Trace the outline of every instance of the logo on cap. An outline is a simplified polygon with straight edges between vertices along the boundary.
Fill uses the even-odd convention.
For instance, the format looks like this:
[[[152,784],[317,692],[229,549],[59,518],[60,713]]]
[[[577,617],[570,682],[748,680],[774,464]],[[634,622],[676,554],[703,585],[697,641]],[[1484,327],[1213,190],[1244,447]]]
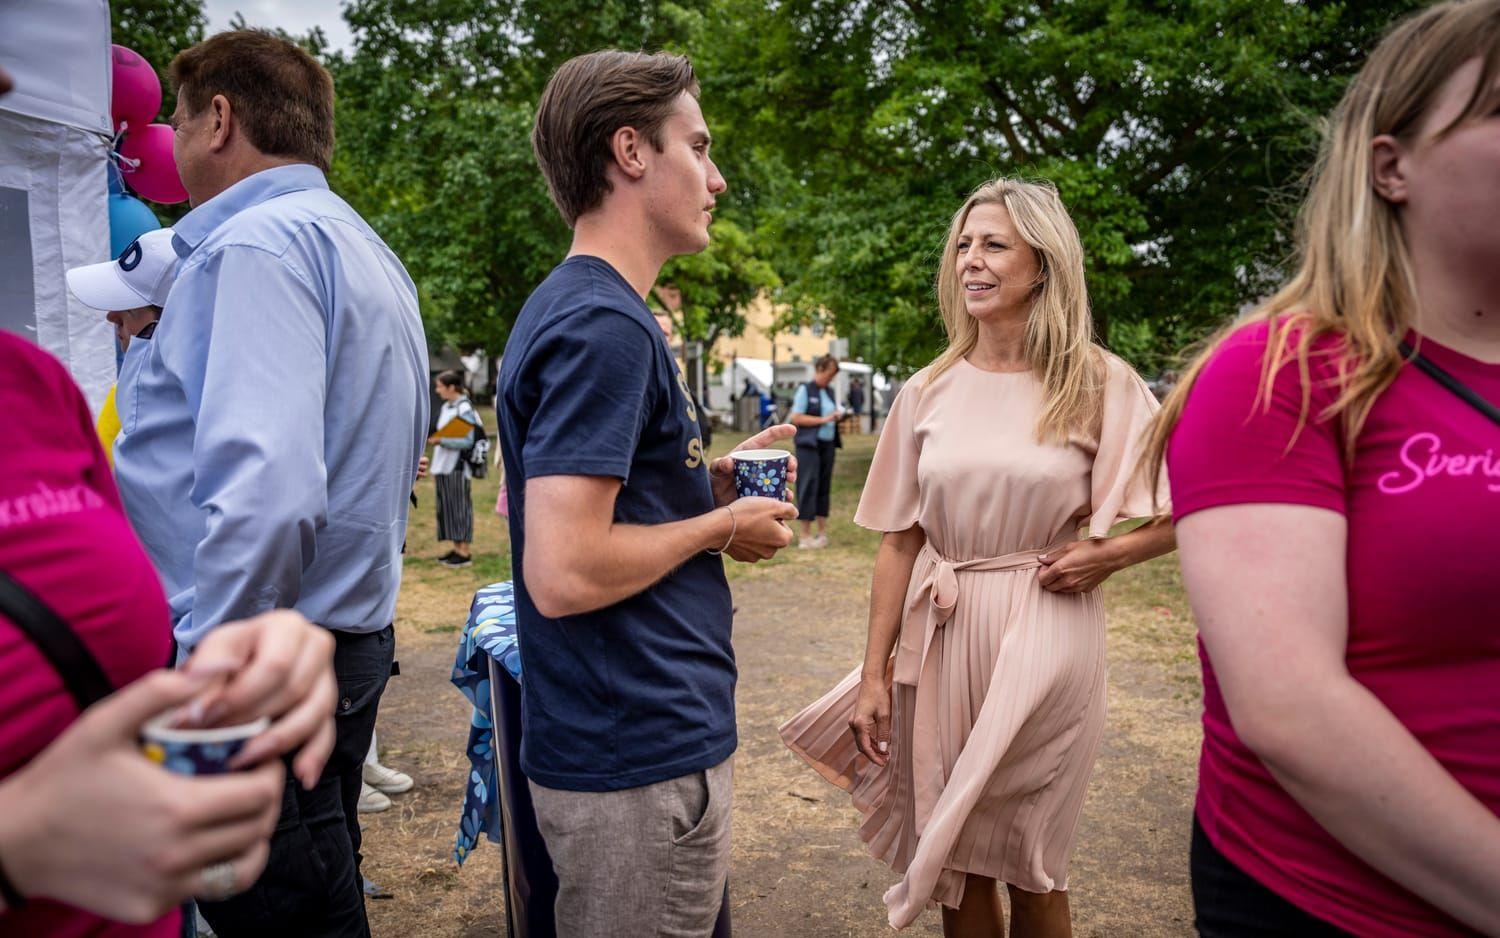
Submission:
[[[136,269],[143,257],[143,251],[138,238],[130,244],[122,253],[118,260],[119,266],[127,272]]]

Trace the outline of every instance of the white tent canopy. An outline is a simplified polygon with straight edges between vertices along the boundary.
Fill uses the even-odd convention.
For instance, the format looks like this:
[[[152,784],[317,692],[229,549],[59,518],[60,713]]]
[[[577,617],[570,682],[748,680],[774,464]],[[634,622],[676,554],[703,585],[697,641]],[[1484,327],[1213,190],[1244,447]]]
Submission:
[[[110,21],[107,0],[49,0],[35,3],[0,2],[0,63],[13,77],[15,90],[0,98],[0,327],[31,339],[61,359],[97,410],[116,373],[112,330],[100,314],[82,306],[65,288],[65,271],[70,267],[109,259],[106,164],[112,126],[110,116]]]
[[[736,393],[743,388],[746,380],[750,380],[758,392],[767,393],[772,385],[772,366],[770,361],[766,359],[736,358],[733,361],[733,368],[724,368],[722,381],[725,386],[730,388]]]
[[[813,378],[812,362],[800,361],[775,362],[773,375],[773,363],[767,359],[735,357],[732,361],[732,367],[724,367],[721,379],[722,385],[734,394],[739,394],[748,378],[758,393],[767,394],[773,387],[787,389]],[[849,380],[860,377],[866,386],[866,402],[873,400],[870,388],[883,389],[889,385],[885,376],[864,363],[851,361],[842,361],[831,390],[836,400],[842,403],[848,399]]]

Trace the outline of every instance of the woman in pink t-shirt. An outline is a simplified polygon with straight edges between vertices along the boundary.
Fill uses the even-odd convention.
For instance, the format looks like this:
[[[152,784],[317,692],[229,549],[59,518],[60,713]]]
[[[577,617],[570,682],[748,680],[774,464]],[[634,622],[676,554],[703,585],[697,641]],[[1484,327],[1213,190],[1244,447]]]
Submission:
[[[169,611],[160,583],[125,516],[84,399],[59,362],[27,341],[0,330],[0,572],[51,610],[81,642],[116,691],[81,713],[63,677],[19,626],[0,612],[0,936],[71,938],[171,938],[179,933],[176,906],[189,896],[241,891],[256,881],[268,858],[268,841],[281,807],[287,770],[277,755],[301,748],[290,767],[305,784],[316,779],[333,745],[332,716],[337,696],[332,670],[333,642],[326,631],[286,610],[215,628],[182,671],[162,671],[170,656]],[[170,708],[192,702],[217,723],[231,724],[266,715],[276,720],[239,755],[251,768],[217,777],[189,778],[171,774],[139,752],[138,733],[143,721]]]
[[[1500,579],[1494,568],[1500,528],[1500,414],[1485,409],[1500,402],[1500,38],[1500,0],[1437,5],[1400,24],[1378,47],[1337,108],[1300,222],[1300,269],[1281,291],[1209,347],[1166,403],[1146,452],[1154,470],[1167,463],[1185,585],[1200,629],[1205,691],[1204,732],[1191,866],[1198,928],[1204,936],[1359,934],[1373,936],[1500,934]],[[1473,401],[1441,383],[1429,365],[1468,389]]]

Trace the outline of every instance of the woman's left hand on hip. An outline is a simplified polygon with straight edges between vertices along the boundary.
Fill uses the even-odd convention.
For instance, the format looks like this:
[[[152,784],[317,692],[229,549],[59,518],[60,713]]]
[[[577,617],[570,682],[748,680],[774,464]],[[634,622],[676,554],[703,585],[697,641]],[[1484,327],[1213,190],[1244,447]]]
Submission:
[[[1039,558],[1042,568],[1038,578],[1039,584],[1048,591],[1063,593],[1080,593],[1092,591],[1119,568],[1107,539],[1101,538],[1076,541],[1048,551]]]

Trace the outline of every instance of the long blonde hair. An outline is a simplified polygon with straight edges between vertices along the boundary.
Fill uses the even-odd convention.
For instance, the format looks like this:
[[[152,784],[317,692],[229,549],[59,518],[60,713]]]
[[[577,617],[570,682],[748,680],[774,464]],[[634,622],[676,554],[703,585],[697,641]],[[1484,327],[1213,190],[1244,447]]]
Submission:
[[[1078,232],[1053,183],[1001,177],[977,187],[954,215],[936,277],[936,293],[947,336],[947,346],[930,367],[927,380],[931,381],[972,352],[978,342],[979,324],[966,310],[962,284],[954,262],[961,233],[974,206],[998,203],[1005,208],[1021,236],[1037,255],[1040,273],[1027,325],[1025,348],[1027,360],[1043,385],[1043,403],[1036,429],[1038,440],[1065,439],[1070,432],[1086,432],[1099,415],[1103,380],[1102,358],[1095,343],[1085,277],[1083,248]]]
[[[1168,440],[1199,373],[1220,343],[1247,322],[1269,321],[1269,335],[1256,407],[1268,407],[1275,375],[1290,361],[1298,366],[1303,395],[1300,429],[1310,414],[1312,349],[1325,335],[1334,337],[1338,397],[1317,419],[1342,418],[1346,457],[1353,457],[1355,443],[1375,401],[1394,379],[1404,361],[1398,344],[1414,320],[1415,286],[1409,251],[1401,232],[1397,210],[1372,187],[1371,139],[1385,133],[1409,142],[1440,88],[1462,64],[1475,57],[1483,60],[1479,81],[1463,113],[1438,133],[1444,134],[1494,105],[1491,83],[1500,64],[1500,0],[1458,0],[1437,5],[1399,22],[1375,49],[1330,117],[1297,224],[1297,271],[1290,281],[1243,320],[1230,324],[1207,342],[1164,403],[1143,446],[1142,470],[1159,478]]]

